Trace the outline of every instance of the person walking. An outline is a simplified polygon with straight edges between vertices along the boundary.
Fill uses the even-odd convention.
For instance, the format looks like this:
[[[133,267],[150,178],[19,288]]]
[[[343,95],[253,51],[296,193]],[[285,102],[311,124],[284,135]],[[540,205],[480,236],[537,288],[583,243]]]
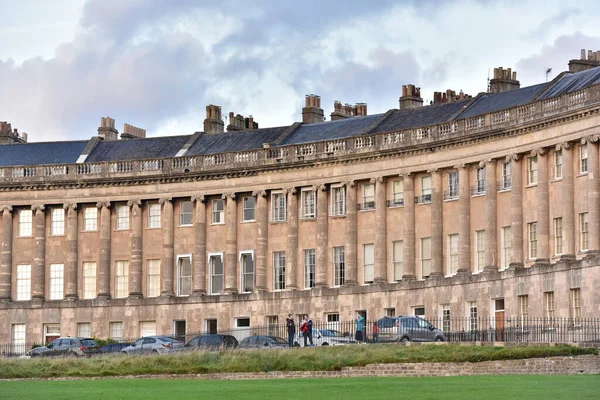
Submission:
[[[357,315],[355,322],[356,320],[356,330],[355,337],[357,342],[363,342],[364,340],[363,330],[364,328],[364,318],[362,315],[358,314]]]
[[[295,322],[292,316],[292,314],[288,314],[288,318],[286,318],[286,324],[288,332],[288,339],[289,347],[293,347],[294,345],[294,340],[296,331]]]
[[[304,342],[304,347],[308,346],[307,341],[310,342],[310,346],[314,346],[312,336],[312,332],[313,322],[309,317],[308,315],[304,315],[304,318],[300,326],[300,329],[303,334]]]

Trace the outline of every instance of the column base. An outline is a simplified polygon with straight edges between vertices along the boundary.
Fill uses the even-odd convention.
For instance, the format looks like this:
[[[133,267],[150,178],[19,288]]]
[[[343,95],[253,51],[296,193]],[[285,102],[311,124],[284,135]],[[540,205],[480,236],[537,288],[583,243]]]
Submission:
[[[0,297],[0,302],[3,303],[7,303],[12,301],[11,297]]]
[[[129,293],[129,298],[136,299],[144,298],[143,297],[143,293],[139,292],[133,292]]]
[[[524,264],[521,262],[512,262],[510,263],[509,264],[509,269],[512,270],[517,270],[522,269],[524,268]]]
[[[196,290],[193,290],[192,292],[192,296],[199,297],[205,296],[206,294],[206,290],[200,289]]]
[[[111,295],[107,293],[98,293],[96,298],[100,300],[109,300],[111,297]]]
[[[558,261],[572,261],[576,260],[576,255],[574,254],[561,254],[559,257]]]
[[[444,278],[444,277],[443,273],[439,272],[432,272],[434,273],[430,273],[430,275],[426,278],[429,279],[440,279]]]
[[[416,276],[417,275],[403,275],[402,277],[402,281],[412,281],[417,279]]]
[[[68,301],[77,301],[78,299],[78,295],[76,294],[68,294],[64,296],[64,299]]]
[[[588,250],[584,252],[586,253],[585,254],[584,259],[593,258],[598,257],[596,256],[600,255],[600,251],[598,250]]]
[[[494,273],[498,272],[498,267],[494,265],[486,265],[488,266],[484,266],[483,272],[486,273]]]
[[[471,276],[472,274],[471,270],[467,269],[458,269],[455,275],[456,276],[462,277],[467,276]]]
[[[545,258],[539,258],[535,260],[533,266],[537,266],[535,267],[542,266],[546,266],[550,265],[550,260]]]
[[[387,279],[385,278],[375,278],[373,282],[373,284],[383,284],[388,283]]]

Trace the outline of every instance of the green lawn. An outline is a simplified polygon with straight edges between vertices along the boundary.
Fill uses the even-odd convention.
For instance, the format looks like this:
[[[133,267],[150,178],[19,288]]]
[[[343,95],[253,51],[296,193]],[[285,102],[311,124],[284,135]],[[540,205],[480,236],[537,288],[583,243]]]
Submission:
[[[289,379],[242,381],[213,381],[166,379],[144,379],[53,381],[0,381],[0,398],[4,400],[13,399],[49,400],[60,399],[83,399],[87,400],[104,399],[118,400],[135,399],[195,399],[227,400],[232,399],[313,399],[342,400],[359,399],[363,400],[380,399],[486,399],[597,399],[600,391],[600,376],[588,375],[571,376],[480,376],[425,378],[353,378]]]

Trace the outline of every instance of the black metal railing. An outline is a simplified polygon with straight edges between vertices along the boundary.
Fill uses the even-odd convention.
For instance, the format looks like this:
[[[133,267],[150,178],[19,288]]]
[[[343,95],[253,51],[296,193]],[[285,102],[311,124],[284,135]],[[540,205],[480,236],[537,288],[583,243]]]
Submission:
[[[431,194],[426,194],[424,195],[415,197],[415,203],[418,204],[422,204],[431,203],[431,198],[432,198]]]
[[[358,211],[371,210],[375,209],[376,205],[377,204],[373,201],[369,201],[371,202],[367,202],[359,203],[357,205],[357,209]]]
[[[401,199],[396,199],[388,200],[386,201],[386,205],[388,208],[395,207],[399,207],[404,206],[404,200],[403,198]]]
[[[456,189],[452,189],[446,190],[443,192],[443,196],[444,200],[455,200],[459,198],[459,192],[457,187]]]
[[[485,182],[481,183],[478,183],[478,184],[471,187],[471,195],[474,196],[481,195],[485,194],[486,190],[486,186]]]
[[[497,184],[497,191],[511,190],[512,189],[512,185],[511,178],[509,177],[503,177],[505,178],[501,178],[499,182]]]

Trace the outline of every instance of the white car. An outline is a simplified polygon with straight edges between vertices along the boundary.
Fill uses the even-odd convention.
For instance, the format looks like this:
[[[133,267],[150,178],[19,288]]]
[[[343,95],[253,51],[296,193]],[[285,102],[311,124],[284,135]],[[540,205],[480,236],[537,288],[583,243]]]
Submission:
[[[316,346],[343,345],[352,344],[356,342],[352,336],[345,336],[340,332],[335,330],[329,329],[324,329],[312,328],[312,334],[313,344]],[[297,343],[301,346],[304,346],[304,341],[303,332],[299,332],[297,339]],[[307,345],[310,346],[310,342],[307,338]]]

